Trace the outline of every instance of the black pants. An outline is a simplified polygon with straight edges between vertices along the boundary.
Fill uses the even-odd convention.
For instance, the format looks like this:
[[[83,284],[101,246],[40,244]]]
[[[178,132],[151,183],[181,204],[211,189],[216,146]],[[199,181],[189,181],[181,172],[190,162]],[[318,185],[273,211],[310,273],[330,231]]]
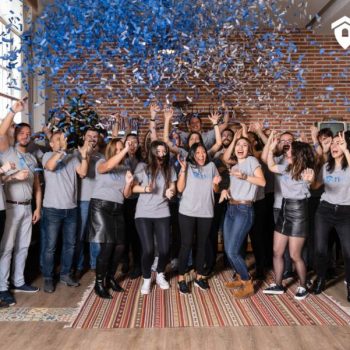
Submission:
[[[179,214],[178,212],[179,208],[179,202],[176,198],[176,200],[170,201],[169,205],[170,209],[171,217],[171,236],[170,251],[170,255],[171,259],[177,258],[178,257],[181,243],[180,241],[180,237],[179,218],[178,220]]]
[[[207,272],[210,273],[214,269],[217,257],[218,239],[218,233],[224,217],[226,212],[227,206],[226,202],[219,203],[220,194],[215,194],[214,217],[212,221],[211,227],[207,243],[206,262],[207,268]]]
[[[133,262],[134,268],[140,268],[141,264],[141,245],[140,241],[135,224],[135,216],[136,206],[138,198],[133,198],[129,199],[125,199],[124,204],[124,216],[126,228],[126,244],[123,256],[123,261],[129,263],[129,252],[131,248],[133,258]]]
[[[3,234],[5,226],[6,214],[6,210],[0,210],[0,243],[3,235]]]
[[[333,228],[335,229],[338,235],[340,240],[345,267],[346,280],[349,285],[350,281],[350,206],[334,205],[324,201],[322,201],[319,206],[315,218],[315,262],[316,260],[315,266],[318,277],[325,278],[328,265],[328,249],[329,235]]]
[[[181,235],[181,247],[179,257],[179,274],[184,275],[186,271],[187,267],[188,259],[192,246],[194,238],[195,236],[196,244],[196,258],[195,265],[197,273],[201,275],[205,275],[204,265],[206,261],[206,256],[207,242],[211,227],[212,218],[202,218],[186,216],[179,213],[179,220]]]
[[[114,277],[117,270],[118,265],[121,259],[124,249],[124,245],[120,244],[117,245],[113,243],[100,243],[100,252],[96,260],[96,273],[97,279],[102,279],[107,276]]]
[[[142,271],[143,277],[147,279],[151,277],[151,267],[154,260],[154,234],[156,238],[159,256],[158,257],[158,261],[157,272],[164,272],[167,263],[170,243],[170,216],[165,218],[139,218],[135,219],[136,228],[141,242],[142,250]]]
[[[258,200],[254,204],[254,209],[255,217],[253,225],[249,234],[251,241],[253,252],[255,259],[256,271],[262,272],[266,264],[265,262],[267,249],[266,244],[273,244],[265,235],[269,234],[264,228],[264,223],[266,219],[267,209],[265,199]]]

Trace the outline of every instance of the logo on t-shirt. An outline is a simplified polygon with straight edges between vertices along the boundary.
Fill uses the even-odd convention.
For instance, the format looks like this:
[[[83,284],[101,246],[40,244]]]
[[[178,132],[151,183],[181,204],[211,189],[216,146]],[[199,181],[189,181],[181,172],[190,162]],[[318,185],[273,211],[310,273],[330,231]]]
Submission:
[[[340,176],[336,176],[328,175],[327,177],[326,175],[325,182],[328,183],[337,183],[341,182],[341,178]]]

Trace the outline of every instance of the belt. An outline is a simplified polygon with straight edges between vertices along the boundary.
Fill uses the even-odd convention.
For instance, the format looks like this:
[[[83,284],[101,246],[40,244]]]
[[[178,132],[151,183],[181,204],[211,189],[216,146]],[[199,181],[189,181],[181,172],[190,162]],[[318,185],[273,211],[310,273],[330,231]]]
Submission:
[[[22,202],[18,201],[6,200],[7,203],[19,205],[29,205],[31,204],[31,200],[23,201]]]
[[[251,206],[253,205],[253,201],[245,200],[238,200],[230,199],[229,202],[229,204],[234,205],[244,204],[243,205]]]

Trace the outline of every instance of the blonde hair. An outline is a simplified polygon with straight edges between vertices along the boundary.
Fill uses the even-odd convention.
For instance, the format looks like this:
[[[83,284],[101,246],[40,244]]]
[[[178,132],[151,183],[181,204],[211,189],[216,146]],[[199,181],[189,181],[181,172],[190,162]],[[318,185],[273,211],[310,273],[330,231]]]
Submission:
[[[105,152],[105,157],[107,161],[115,155],[116,147],[117,143],[120,142],[123,146],[124,149],[124,144],[122,140],[118,138],[114,138],[116,139],[112,139],[107,145]]]

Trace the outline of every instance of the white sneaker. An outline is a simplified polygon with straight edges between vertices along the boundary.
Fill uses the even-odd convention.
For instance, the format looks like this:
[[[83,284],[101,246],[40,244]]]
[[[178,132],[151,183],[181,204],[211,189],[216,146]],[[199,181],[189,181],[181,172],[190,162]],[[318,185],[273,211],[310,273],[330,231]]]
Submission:
[[[151,267],[151,271],[152,271],[156,272],[158,264],[158,259],[159,259],[157,255],[154,259],[154,261]]]
[[[168,282],[165,278],[164,273],[157,273],[156,280],[157,285],[162,289],[165,290],[165,289],[169,289],[170,287],[169,283]]]
[[[141,289],[141,293],[142,295],[146,295],[150,293],[151,289],[151,278],[147,279],[145,279],[144,277],[143,282]]]

